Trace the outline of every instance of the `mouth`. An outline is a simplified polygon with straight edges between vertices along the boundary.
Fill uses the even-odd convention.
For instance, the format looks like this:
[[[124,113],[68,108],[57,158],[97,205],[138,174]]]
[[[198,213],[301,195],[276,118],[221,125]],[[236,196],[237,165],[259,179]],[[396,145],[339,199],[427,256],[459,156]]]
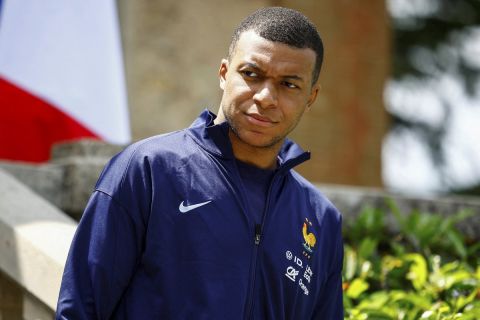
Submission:
[[[250,114],[245,114],[249,122],[257,126],[266,127],[270,127],[276,124],[276,121],[273,120],[267,117],[254,113],[248,113]]]

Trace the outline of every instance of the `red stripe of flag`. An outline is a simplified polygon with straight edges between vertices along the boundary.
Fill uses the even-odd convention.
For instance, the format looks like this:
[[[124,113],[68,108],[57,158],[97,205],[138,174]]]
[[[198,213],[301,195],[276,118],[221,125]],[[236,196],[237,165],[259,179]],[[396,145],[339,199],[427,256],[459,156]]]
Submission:
[[[10,82],[0,77],[0,159],[19,160],[33,162],[43,162],[48,160],[50,156],[50,149],[54,143],[82,138],[90,138],[99,139],[98,136],[77,121],[54,106],[24,90],[16,86]]]

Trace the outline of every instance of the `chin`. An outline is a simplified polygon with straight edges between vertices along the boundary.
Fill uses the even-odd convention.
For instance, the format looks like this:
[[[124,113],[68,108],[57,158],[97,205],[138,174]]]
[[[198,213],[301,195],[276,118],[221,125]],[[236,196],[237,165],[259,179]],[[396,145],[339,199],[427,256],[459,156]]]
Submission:
[[[253,147],[258,148],[264,148],[266,149],[274,147],[280,143],[282,139],[264,137],[260,138],[256,137],[245,137],[239,136],[240,140],[244,143]]]

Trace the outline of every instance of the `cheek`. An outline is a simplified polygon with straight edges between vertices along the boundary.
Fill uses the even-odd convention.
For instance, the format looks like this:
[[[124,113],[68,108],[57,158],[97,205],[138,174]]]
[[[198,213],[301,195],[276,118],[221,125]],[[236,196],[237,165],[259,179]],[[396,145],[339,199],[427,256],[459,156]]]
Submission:
[[[244,81],[240,81],[230,81],[226,83],[224,91],[224,100],[231,104],[239,104],[253,97],[253,92],[250,87],[246,85]]]
[[[285,102],[283,110],[284,116],[290,120],[290,122],[297,122],[299,118],[301,118],[304,113],[306,109],[307,102],[302,99],[286,99],[289,101],[285,101]]]

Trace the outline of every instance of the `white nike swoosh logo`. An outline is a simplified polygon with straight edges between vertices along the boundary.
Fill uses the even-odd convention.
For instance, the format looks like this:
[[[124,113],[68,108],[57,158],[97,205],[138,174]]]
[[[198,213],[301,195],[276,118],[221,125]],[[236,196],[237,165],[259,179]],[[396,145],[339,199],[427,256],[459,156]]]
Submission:
[[[196,204],[186,206],[184,205],[184,201],[181,202],[179,206],[179,210],[181,213],[185,213],[192,210],[205,205],[211,202],[211,201],[212,200]]]

